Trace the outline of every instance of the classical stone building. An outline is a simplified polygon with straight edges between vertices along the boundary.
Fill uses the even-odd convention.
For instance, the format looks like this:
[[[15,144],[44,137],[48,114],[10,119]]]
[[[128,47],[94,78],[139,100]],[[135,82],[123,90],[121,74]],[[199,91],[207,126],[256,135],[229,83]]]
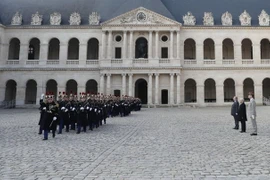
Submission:
[[[17,105],[38,104],[40,94],[50,91],[55,93],[62,92],[85,92],[135,96],[141,98],[144,103],[152,106],[164,104],[172,105],[191,104],[202,106],[209,106],[230,104],[231,98],[235,95],[246,98],[249,91],[253,91],[259,105],[270,96],[270,35],[269,18],[270,6],[267,0],[255,1],[239,0],[232,5],[225,0],[183,1],[159,0],[99,0],[67,0],[63,1],[47,0],[34,5],[31,0],[1,0],[0,7],[0,101],[15,101]]]

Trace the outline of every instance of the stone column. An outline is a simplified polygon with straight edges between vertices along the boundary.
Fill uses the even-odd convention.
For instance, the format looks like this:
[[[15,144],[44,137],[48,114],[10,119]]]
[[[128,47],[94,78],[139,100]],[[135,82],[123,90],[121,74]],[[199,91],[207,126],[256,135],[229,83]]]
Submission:
[[[126,90],[126,74],[124,74],[126,73],[122,74],[122,95],[127,95]]]
[[[244,94],[243,85],[244,84],[240,83],[235,85],[236,91],[236,96],[240,98],[244,98],[244,96],[243,92]]]
[[[106,74],[107,78],[107,85],[106,94],[109,95],[111,94],[111,74]]]
[[[148,58],[151,59],[152,59],[153,55],[152,51],[153,53],[153,31],[149,31],[149,36],[148,51]]]
[[[133,48],[135,48],[133,42],[133,31],[130,31],[130,36],[129,49],[129,59],[133,59]]]
[[[80,95],[80,93],[85,93],[86,89],[85,86],[79,85],[77,89],[77,90],[78,95]]]
[[[21,44],[20,47],[20,53],[19,57],[20,65],[25,65],[27,60],[28,60],[28,56],[29,46],[28,44]]]
[[[197,64],[202,64],[200,65],[204,64],[204,51],[203,44],[199,43],[197,44],[196,45],[196,56]]]
[[[234,54],[235,64],[242,64],[242,48],[241,44],[234,44]]]
[[[9,44],[0,44],[0,59],[1,57],[0,65],[2,65],[6,64],[6,60],[8,60],[9,52]]]
[[[87,44],[82,44],[84,43],[80,44],[79,51],[79,64],[82,65],[86,65],[87,55]]]
[[[112,59],[112,31],[109,31],[108,41],[107,54],[107,59]]]
[[[181,88],[181,81],[180,76],[181,78],[180,73],[177,73],[177,86],[176,84],[177,88],[177,104],[178,106],[181,102],[181,92],[180,94]]]
[[[4,101],[5,99],[5,93],[6,87],[4,85],[0,85],[0,102]]]
[[[103,94],[105,94],[104,87],[104,74],[100,74],[100,88],[99,92]]]
[[[20,105],[18,106],[23,105],[25,104],[26,87],[27,86],[19,86],[18,88],[17,86],[16,99],[16,105]]]
[[[202,84],[198,85],[197,86],[197,104],[201,106],[203,106],[205,104],[204,99],[204,95],[205,97],[204,92],[204,85],[200,85]]]
[[[215,56],[216,64],[222,64],[223,58],[223,49],[222,44],[215,44]]]
[[[177,43],[177,59],[180,59],[180,31],[177,31],[177,39],[176,37]]]
[[[153,103],[153,95],[152,94],[153,90],[152,89],[153,85],[152,81],[153,83],[153,74],[151,73],[148,74],[149,79],[148,86],[148,104],[150,107]]]
[[[127,31],[123,31],[123,58],[121,59],[126,59],[127,57]]]
[[[174,31],[170,31],[170,58],[171,60],[174,59]]]
[[[128,95],[131,96],[133,96],[133,74],[129,74],[129,91]]]
[[[174,73],[170,73],[170,104],[173,105],[175,104],[174,99],[174,76],[175,74]]]
[[[223,105],[224,103],[224,85],[223,84],[220,84],[216,85],[216,95],[217,105]]]
[[[39,57],[40,61],[40,65],[46,65],[48,58],[48,47],[49,49],[48,45],[49,47],[48,43],[42,43],[44,44],[40,44],[40,59]]]
[[[68,44],[62,44],[61,42],[60,47],[60,63],[59,61],[60,65],[65,65],[68,57]]]
[[[106,31],[102,31],[102,47],[101,52],[102,50],[101,55],[102,60],[106,59]]]
[[[158,31],[154,32],[156,33],[156,37],[155,42],[156,40],[155,45],[155,59],[159,59],[159,32]]]
[[[159,103],[159,75],[157,72],[155,75],[155,104],[158,105]]]
[[[253,44],[253,56],[254,64],[261,64],[261,53],[260,55],[261,51],[260,44]]]
[[[37,105],[41,104],[40,103],[39,101],[40,101],[41,94],[46,94],[46,87],[45,87],[42,85],[38,85],[37,88],[36,104]],[[55,97],[57,99],[58,94],[56,94]]]
[[[255,96],[256,104],[258,105],[262,105],[263,103],[263,87],[262,89],[263,85],[261,84],[255,84],[254,86]]]

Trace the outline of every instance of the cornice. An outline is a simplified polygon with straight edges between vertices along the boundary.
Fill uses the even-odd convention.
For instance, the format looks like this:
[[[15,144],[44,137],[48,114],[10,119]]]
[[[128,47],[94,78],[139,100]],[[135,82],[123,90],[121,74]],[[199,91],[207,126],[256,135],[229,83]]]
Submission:
[[[208,26],[200,25],[197,25],[193,26],[181,26],[181,29],[237,29],[252,30],[261,30],[263,29],[270,30],[270,26],[221,26],[223,25],[218,26],[214,25],[215,26]]]
[[[29,25],[15,26],[9,25],[7,26],[3,26],[7,29],[101,29],[101,26],[82,25],[74,26],[76,25],[62,25],[58,26],[50,25],[45,25],[37,26]]]

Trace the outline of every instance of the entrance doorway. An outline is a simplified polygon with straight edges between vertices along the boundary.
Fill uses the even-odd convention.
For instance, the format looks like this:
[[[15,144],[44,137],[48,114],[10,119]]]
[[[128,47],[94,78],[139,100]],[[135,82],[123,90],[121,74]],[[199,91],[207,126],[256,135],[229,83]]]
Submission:
[[[146,80],[142,79],[140,79],[136,81],[135,86],[135,97],[140,98],[142,102],[142,104],[147,104],[147,97],[148,99],[147,95],[148,97],[147,90],[147,84]]]
[[[162,104],[168,104],[168,90],[166,89],[167,90],[163,90],[161,91],[161,95],[162,97],[161,96],[162,100],[161,98]]]

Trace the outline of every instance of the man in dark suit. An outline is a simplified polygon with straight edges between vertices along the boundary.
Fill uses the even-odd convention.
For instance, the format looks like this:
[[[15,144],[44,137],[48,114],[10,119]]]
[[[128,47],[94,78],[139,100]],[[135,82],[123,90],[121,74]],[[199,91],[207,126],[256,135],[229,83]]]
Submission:
[[[234,102],[232,105],[231,112],[231,114],[234,118],[235,122],[235,126],[236,127],[232,128],[238,130],[239,128],[238,112],[239,105],[238,100],[238,99],[235,95],[233,98]]]
[[[240,105],[238,111],[238,116],[239,120],[241,123],[241,131],[239,132],[243,133],[246,132],[246,123],[247,119],[246,110],[246,106],[244,102],[244,100],[242,97],[240,100]]]

